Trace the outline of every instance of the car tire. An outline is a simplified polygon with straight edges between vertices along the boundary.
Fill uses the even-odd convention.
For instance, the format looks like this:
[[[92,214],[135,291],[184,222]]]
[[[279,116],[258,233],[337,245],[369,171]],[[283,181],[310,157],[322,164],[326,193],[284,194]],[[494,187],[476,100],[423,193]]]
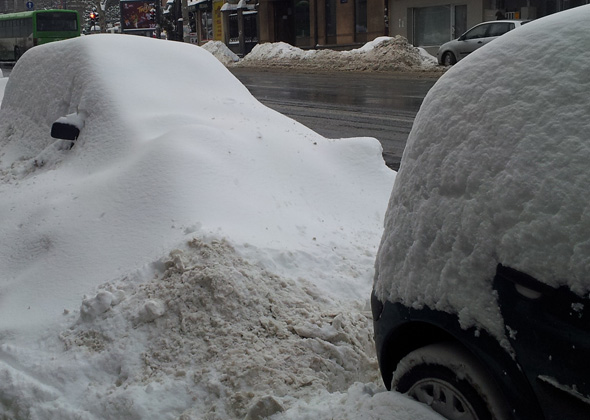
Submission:
[[[450,420],[504,420],[509,419],[507,407],[497,388],[475,357],[462,347],[454,343],[445,342],[422,347],[410,353],[400,361],[395,372],[392,385],[394,389],[430,406],[433,410]]]
[[[443,55],[442,61],[444,66],[450,66],[456,64],[457,61],[455,55],[451,52],[445,52]]]

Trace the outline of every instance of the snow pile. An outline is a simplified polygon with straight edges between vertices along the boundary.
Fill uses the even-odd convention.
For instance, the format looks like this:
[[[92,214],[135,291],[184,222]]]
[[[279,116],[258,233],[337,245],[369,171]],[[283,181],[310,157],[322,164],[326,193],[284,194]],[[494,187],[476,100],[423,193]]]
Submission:
[[[378,419],[385,409],[399,420],[440,418],[429,410],[397,394],[384,392],[379,382],[366,305],[387,201],[396,174],[384,165],[378,140],[366,138],[330,140],[259,104],[214,56],[192,45],[132,36],[95,35],[35,47],[23,55],[8,79],[0,114],[0,417],[8,419],[256,419],[273,414],[283,419],[315,418]],[[85,117],[77,142],[51,139],[50,124],[66,115]],[[171,62],[177,63],[173,77],[162,78]]]
[[[2,107],[0,153],[1,194],[12,198],[0,202],[3,218],[0,257],[6,277],[14,280],[13,299],[7,299],[0,309],[18,318],[0,317],[0,326],[27,324],[57,314],[50,301],[27,291],[50,284],[66,296],[65,307],[71,308],[87,288],[121,276],[127,269],[140,267],[162,256],[192,233],[202,231],[230,237],[234,242],[272,250],[264,254],[270,268],[281,267],[287,251],[291,262],[306,261],[316,253],[324,266],[302,268],[306,276],[313,275],[329,291],[336,276],[343,284],[339,291],[359,290],[355,275],[368,279],[372,270],[368,263],[376,246],[383,211],[394,174],[382,165],[381,146],[376,139],[329,140],[258,103],[241,83],[207,52],[194,46],[157,40],[136,41],[126,35],[96,35],[53,46],[56,61],[41,49],[32,49],[27,59],[18,63],[10,77]],[[120,68],[155,68],[150,53],[139,58],[128,52],[134,48],[140,53],[157,48],[164,64],[183,56],[173,82],[154,84],[151,79],[156,73],[121,74]],[[51,122],[74,112],[86,112],[85,126],[74,148],[49,136]],[[106,46],[113,48],[104,59],[119,63],[96,71],[85,69]],[[48,71],[47,83],[31,84],[36,67],[28,61],[41,62]],[[60,72],[56,70],[65,61],[78,63]],[[27,295],[28,305],[20,307],[20,298]],[[199,68],[200,80],[194,80],[194,68]],[[52,283],[43,282],[43,278],[60,279]],[[86,55],[91,48],[97,48],[92,57]],[[345,249],[355,249],[351,259]],[[69,276],[63,276],[63,267],[68,267]],[[364,245],[371,244],[371,251],[364,252]]]
[[[369,316],[352,305],[341,306],[326,298],[313,284],[279,277],[240,258],[226,241],[193,239],[185,250],[175,250],[158,264],[162,269],[153,279],[137,282],[130,278],[102,285],[96,295],[84,300],[78,322],[62,334],[69,357],[99,366],[107,360],[113,360],[120,369],[113,366],[110,380],[93,386],[95,391],[104,393],[103,406],[112,406],[112,412],[102,412],[106,418],[116,417],[118,404],[133,404],[129,396],[142,391],[151,384],[150,398],[153,411],[159,406],[169,409],[171,403],[165,404],[170,386],[177,390],[178,410],[190,418],[225,419],[252,416],[264,402],[272,401],[273,410],[283,411],[299,399],[307,399],[324,390],[328,392],[345,391],[352,383],[376,381],[378,371],[372,353],[372,342]],[[144,418],[145,407],[128,408],[128,414]],[[150,414],[151,418],[165,418],[166,412],[160,412],[160,417]],[[117,389],[110,389],[114,382]]]
[[[239,61],[239,57],[228,48],[223,42],[219,41],[209,41],[203,45],[202,48],[214,55],[221,63],[227,66],[236,62]]]
[[[379,297],[417,307],[424,305],[458,314],[463,325],[483,326],[499,338],[503,337],[503,327],[497,303],[492,299],[491,281],[498,263],[520,270],[551,286],[567,284],[580,295],[590,292],[590,211],[586,194],[590,181],[590,144],[586,138],[590,128],[586,112],[590,106],[588,68],[590,64],[590,33],[585,29],[590,18],[590,6],[583,6],[529,23],[478,50],[447,72],[428,93],[417,116],[406,146],[386,217],[386,227],[377,261],[376,287]]]
[[[233,66],[266,67],[281,67],[322,70],[369,71],[443,71],[437,64],[436,59],[421,49],[413,46],[403,37],[397,36],[395,37],[380,37],[366,44],[360,48],[348,51],[337,51],[328,49],[318,50],[304,50],[285,43],[266,43],[256,45],[251,52]]]

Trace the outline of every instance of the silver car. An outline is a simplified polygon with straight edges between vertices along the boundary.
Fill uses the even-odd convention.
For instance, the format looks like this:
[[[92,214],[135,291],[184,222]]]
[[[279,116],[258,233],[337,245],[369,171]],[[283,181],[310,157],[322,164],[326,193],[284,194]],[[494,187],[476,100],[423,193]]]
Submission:
[[[472,52],[500,36],[530,21],[531,20],[497,20],[479,24],[471,28],[457,39],[447,42],[440,47],[437,54],[438,63],[442,65],[449,66],[454,64]]]

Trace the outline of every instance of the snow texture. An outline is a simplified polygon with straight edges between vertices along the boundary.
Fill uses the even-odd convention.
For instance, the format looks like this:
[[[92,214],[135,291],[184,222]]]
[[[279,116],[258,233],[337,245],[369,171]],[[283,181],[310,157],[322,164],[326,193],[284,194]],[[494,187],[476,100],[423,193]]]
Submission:
[[[232,52],[223,42],[219,41],[209,41],[203,45],[202,48],[214,55],[221,63],[227,66],[236,62],[239,61],[239,56]]]
[[[441,418],[430,410],[398,394],[385,392],[378,376],[367,303],[385,210],[396,174],[384,165],[379,142],[373,138],[327,139],[257,102],[213,55],[193,45],[139,37],[109,34],[88,36],[34,47],[23,55],[8,78],[0,111],[0,412],[2,419],[61,420],[122,419],[300,419],[382,419],[385,413],[398,420]],[[51,123],[71,114],[85,115],[84,124],[76,142],[50,138]]]
[[[385,222],[385,231],[378,256],[375,286],[379,297],[415,307],[427,306],[457,314],[463,326],[485,327],[501,341],[505,330],[491,288],[491,283],[498,262],[520,270],[551,286],[567,285],[581,296],[590,291],[590,209],[587,198],[587,189],[590,182],[590,144],[586,139],[590,124],[586,115],[590,105],[589,34],[586,27],[590,14],[590,7],[583,6],[529,23],[470,55],[442,76],[426,97],[412,127],[392,194]]]
[[[379,37],[359,48],[348,51],[338,51],[327,49],[304,50],[283,42],[258,44],[242,59],[233,58],[228,61],[227,56],[232,52],[221,42],[209,42],[203,47],[216,56],[221,62],[230,67],[265,67],[286,68],[303,70],[342,71],[374,71],[428,73],[441,74],[446,69],[437,65],[437,60],[423,49],[412,46],[403,36],[394,37]]]

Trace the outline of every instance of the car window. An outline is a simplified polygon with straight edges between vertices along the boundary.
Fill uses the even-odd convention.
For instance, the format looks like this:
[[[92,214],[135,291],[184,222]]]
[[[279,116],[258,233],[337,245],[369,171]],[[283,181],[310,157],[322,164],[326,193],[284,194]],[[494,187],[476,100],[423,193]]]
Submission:
[[[470,30],[464,35],[464,39],[468,40],[469,39],[473,39],[482,38],[486,36],[486,32],[488,28],[491,25],[487,24],[483,24],[485,25],[480,25],[475,27]]]
[[[513,29],[514,29],[515,25],[512,23],[507,22],[504,22],[500,23],[493,23],[489,25],[487,35],[489,37],[495,37],[500,36]]]

